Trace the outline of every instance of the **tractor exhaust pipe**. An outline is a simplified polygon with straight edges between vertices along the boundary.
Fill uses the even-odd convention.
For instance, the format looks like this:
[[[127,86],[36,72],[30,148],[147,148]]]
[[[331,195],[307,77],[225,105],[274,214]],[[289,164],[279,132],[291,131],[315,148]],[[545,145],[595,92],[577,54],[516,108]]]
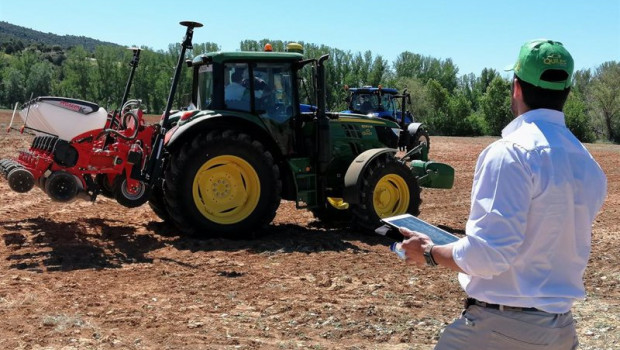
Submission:
[[[316,76],[317,86],[316,90],[317,98],[317,124],[318,168],[319,173],[324,174],[332,158],[330,128],[329,119],[326,113],[326,93],[325,70],[324,62],[330,57],[327,54],[320,57],[317,63],[317,78]]]

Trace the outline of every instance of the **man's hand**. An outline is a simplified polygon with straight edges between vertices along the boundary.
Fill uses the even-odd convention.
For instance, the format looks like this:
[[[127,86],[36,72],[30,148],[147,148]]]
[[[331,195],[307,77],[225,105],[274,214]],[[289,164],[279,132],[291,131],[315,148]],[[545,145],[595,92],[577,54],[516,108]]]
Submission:
[[[401,227],[399,231],[405,238],[400,247],[405,251],[406,262],[413,263],[417,265],[426,265],[426,261],[423,254],[427,246],[433,242],[427,235]],[[452,255],[453,243],[449,244],[443,245],[436,245],[433,247],[431,252],[434,259],[438,265],[446,267],[457,272],[465,273],[455,262]]]
[[[403,227],[398,230],[405,238],[400,247],[405,251],[406,260],[405,261],[410,263],[414,263],[418,265],[427,265],[423,254],[426,247],[430,244],[432,244],[432,240],[426,235],[419,232],[413,231]]]

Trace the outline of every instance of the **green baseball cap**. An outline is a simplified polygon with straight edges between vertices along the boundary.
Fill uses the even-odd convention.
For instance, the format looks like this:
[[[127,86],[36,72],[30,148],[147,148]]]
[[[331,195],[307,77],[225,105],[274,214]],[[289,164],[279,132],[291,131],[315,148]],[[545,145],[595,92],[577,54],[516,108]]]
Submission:
[[[558,90],[563,90],[571,86],[574,66],[574,62],[572,57],[561,42],[544,39],[536,39],[526,43],[521,47],[517,62],[513,65],[506,67],[505,71],[514,71],[515,75],[522,80],[531,84],[545,89]]]

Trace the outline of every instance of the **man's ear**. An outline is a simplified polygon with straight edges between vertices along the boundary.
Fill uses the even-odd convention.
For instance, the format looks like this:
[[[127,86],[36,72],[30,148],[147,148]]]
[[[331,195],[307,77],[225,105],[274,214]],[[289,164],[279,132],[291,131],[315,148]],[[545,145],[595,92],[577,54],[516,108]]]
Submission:
[[[521,87],[517,78],[513,78],[512,95],[515,99],[516,98],[522,99],[522,91]]]

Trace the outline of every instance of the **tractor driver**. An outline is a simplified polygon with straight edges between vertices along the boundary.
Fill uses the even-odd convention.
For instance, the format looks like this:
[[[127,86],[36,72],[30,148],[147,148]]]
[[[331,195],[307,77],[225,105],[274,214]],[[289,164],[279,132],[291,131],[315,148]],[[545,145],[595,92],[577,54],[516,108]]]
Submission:
[[[243,73],[244,73],[243,69],[235,68],[235,69],[231,76],[231,80],[229,84],[225,88],[225,92],[226,100],[241,100],[246,89],[242,83],[243,77]]]
[[[361,114],[366,114],[371,112],[371,110],[375,109],[376,106],[374,102],[373,96],[365,94],[361,94],[363,95],[359,95],[359,110]]]

